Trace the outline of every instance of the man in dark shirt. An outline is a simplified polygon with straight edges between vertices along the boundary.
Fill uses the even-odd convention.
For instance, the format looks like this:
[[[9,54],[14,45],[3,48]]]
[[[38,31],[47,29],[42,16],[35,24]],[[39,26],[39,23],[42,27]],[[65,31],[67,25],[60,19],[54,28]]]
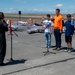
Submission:
[[[4,13],[2,12],[0,12],[0,66],[4,66],[4,60],[6,53],[6,41],[5,32],[8,31],[8,26],[4,19]]]
[[[65,33],[65,41],[67,44],[68,49],[65,51],[71,52],[72,44],[72,38],[74,31],[74,27],[75,26],[71,25],[71,15],[69,13],[67,16],[67,21],[65,23],[66,30]]]

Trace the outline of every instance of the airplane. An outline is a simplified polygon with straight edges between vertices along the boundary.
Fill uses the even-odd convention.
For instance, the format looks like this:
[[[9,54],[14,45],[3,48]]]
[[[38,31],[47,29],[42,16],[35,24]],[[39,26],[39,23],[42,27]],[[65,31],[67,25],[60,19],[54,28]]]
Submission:
[[[28,24],[28,22],[24,21],[18,21],[18,23],[24,25]]]

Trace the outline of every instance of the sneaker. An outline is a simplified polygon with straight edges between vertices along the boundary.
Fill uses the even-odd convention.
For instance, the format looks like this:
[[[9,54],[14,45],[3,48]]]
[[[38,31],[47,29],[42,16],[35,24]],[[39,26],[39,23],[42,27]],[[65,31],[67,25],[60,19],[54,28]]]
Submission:
[[[69,49],[67,48],[67,49],[63,51],[68,52]]]
[[[67,51],[70,53],[73,51],[69,50]]]
[[[46,46],[45,46],[44,48],[51,48]]]
[[[66,52],[68,52],[68,50],[63,50]]]
[[[50,48],[50,46],[45,46],[45,48]]]
[[[70,53],[74,50],[71,48],[67,51]]]
[[[57,51],[61,50],[61,48],[57,48]]]
[[[57,50],[57,48],[52,49],[55,50]]]
[[[48,46],[48,48],[51,48],[51,46]]]

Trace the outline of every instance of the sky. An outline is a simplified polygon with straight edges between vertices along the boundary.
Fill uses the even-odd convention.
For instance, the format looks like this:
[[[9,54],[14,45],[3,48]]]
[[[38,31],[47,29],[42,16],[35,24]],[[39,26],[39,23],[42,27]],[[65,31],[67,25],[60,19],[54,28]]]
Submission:
[[[70,13],[71,14],[75,13],[75,0],[0,0],[0,11],[6,13],[18,13],[18,11],[20,11],[24,14],[25,12],[27,14],[32,13],[39,14],[37,13],[42,14],[49,13],[54,14],[55,13],[55,9],[58,8],[60,8],[61,12],[61,13],[66,14],[64,13],[69,14]]]

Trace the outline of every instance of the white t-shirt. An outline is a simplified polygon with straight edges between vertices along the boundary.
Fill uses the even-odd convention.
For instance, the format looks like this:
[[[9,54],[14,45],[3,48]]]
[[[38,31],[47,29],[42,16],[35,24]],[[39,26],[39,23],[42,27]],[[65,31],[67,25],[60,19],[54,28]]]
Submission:
[[[50,20],[44,20],[43,23],[46,27],[44,32],[51,32],[51,26],[54,26],[53,22]]]

